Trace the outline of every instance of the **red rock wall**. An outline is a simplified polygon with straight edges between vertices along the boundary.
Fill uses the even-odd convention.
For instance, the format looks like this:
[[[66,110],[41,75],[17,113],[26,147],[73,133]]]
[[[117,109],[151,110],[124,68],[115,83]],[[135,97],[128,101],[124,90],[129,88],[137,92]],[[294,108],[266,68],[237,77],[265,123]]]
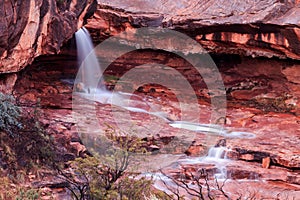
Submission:
[[[0,73],[4,73],[15,72],[20,70],[33,61],[35,57],[45,54],[53,54],[58,53],[61,46],[72,37],[73,33],[82,25],[84,18],[92,9],[93,0],[86,0],[80,1],[74,0],[70,1],[56,0],[28,0],[24,1],[20,0],[15,0],[11,1],[0,1],[0,11],[1,15],[0,20]]]
[[[93,17],[88,20],[87,28],[91,31],[95,41],[100,41],[109,36],[114,35],[126,29],[151,26],[168,28],[185,33],[195,39],[210,52],[243,55],[256,57],[260,56],[267,57],[272,57],[300,59],[300,12],[299,1],[289,0],[283,1],[277,0],[255,1],[241,1],[215,0],[198,1],[194,0],[190,1],[175,0],[175,1],[162,0],[146,1],[149,3],[142,3],[138,1],[115,1],[103,0],[98,6],[98,8]]]

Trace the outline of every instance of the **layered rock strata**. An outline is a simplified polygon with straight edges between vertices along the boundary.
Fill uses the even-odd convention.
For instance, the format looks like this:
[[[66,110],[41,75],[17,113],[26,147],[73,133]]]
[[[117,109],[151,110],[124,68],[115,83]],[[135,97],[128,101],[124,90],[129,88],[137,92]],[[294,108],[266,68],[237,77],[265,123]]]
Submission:
[[[33,61],[36,56],[47,54],[53,54],[58,53],[63,44],[67,42],[83,23],[83,22],[87,16],[91,15],[94,6],[95,9],[95,1],[91,0],[78,1],[76,0],[69,1],[55,0],[47,0],[25,1],[18,0],[14,1],[0,1],[0,13],[2,13],[2,17],[0,19],[0,73],[5,73],[16,72],[22,69]]]
[[[173,1],[167,0],[141,1],[117,0],[115,1],[103,0],[98,2],[98,7],[92,18],[88,19],[88,24],[85,26],[91,31],[95,41],[100,41],[110,36],[115,35],[122,31],[142,27],[161,27],[179,31],[188,35],[195,39],[205,48],[210,52],[232,54],[237,54],[256,57],[258,56],[300,59],[300,12],[299,1],[289,0],[282,1],[278,0],[256,1],[229,1],[223,0],[187,1],[177,0]]]

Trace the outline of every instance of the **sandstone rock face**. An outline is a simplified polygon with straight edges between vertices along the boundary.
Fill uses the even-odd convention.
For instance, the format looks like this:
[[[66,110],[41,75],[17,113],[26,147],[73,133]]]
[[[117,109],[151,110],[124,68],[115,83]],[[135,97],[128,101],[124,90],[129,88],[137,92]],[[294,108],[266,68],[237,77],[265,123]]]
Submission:
[[[231,160],[227,167],[227,174],[231,179],[241,180],[240,185],[228,184],[228,191],[234,191],[239,187],[242,195],[248,188],[263,188],[259,192],[266,195],[269,199],[275,199],[278,191],[288,190],[290,196],[299,196],[300,186],[300,153],[299,149],[300,137],[300,122],[299,61],[287,59],[254,59],[242,56],[216,55],[214,60],[219,69],[223,79],[228,99],[227,115],[224,123],[227,130],[252,132],[257,136],[252,139],[235,138],[227,140],[224,146],[230,149],[227,156]],[[275,0],[238,2],[221,0],[190,1],[180,0],[114,1],[102,0],[98,4],[98,9],[86,26],[91,31],[95,42],[99,42],[108,37],[129,29],[148,26],[165,27],[180,31],[196,39],[210,52],[243,55],[300,59],[299,40],[299,1],[283,1]],[[48,127],[49,131],[54,137],[64,161],[73,159],[85,151],[76,128],[77,122],[72,114],[72,89],[77,67],[76,57],[67,57],[59,56],[40,57],[30,66],[17,75],[0,75],[0,91],[7,91],[15,96],[20,106],[29,107],[39,104],[43,115],[41,121]],[[0,72],[17,71],[32,60],[35,55],[56,53],[66,37],[60,36],[66,34],[69,38],[82,21],[84,11],[76,10],[73,21],[67,21],[63,28],[59,24],[63,17],[67,17],[75,1],[66,6],[66,12],[53,1],[55,17],[51,19],[49,11],[40,12],[38,28],[28,29],[27,20],[23,26],[25,37],[21,40],[23,33],[17,37],[17,31],[9,31],[0,38],[0,51],[3,58],[0,65]],[[201,116],[195,116],[194,112],[189,113],[192,118],[199,117],[201,123],[212,123],[208,117],[211,113],[209,103],[211,95],[206,88],[206,83],[185,60],[162,52],[146,50],[139,52],[131,52],[117,59],[105,73],[112,77],[120,77],[127,71],[137,66],[152,62],[173,67],[187,78],[199,99],[201,110]],[[161,125],[159,133],[154,135],[152,129],[143,133],[149,144],[149,149],[155,152],[181,154],[195,160],[200,156],[206,156],[210,144],[205,133],[197,133],[184,152],[176,142],[177,134],[189,136],[196,133],[188,130],[177,129],[161,122],[161,119],[141,113],[131,113],[132,123],[137,125],[137,133],[147,124]],[[133,87],[136,94],[150,102],[158,102],[162,109],[172,120],[180,120],[181,115],[175,93],[165,88],[153,85],[144,85],[140,88],[137,83],[131,82],[128,87]],[[102,129],[108,124],[116,127],[115,117],[111,114],[111,105],[96,104],[97,112],[97,120]],[[213,165],[183,165],[192,169],[206,168],[214,174],[218,169]],[[96,121],[89,112],[85,111],[87,122]],[[118,124],[128,126],[129,119],[118,119]],[[37,30],[35,39],[29,38],[29,30]],[[112,89],[117,85],[112,81],[106,84]],[[51,34],[62,29],[67,30],[62,34]],[[39,9],[43,7],[45,1],[37,3]],[[12,47],[10,52],[5,50],[10,43]],[[5,42],[4,37],[10,38],[11,43]],[[211,71],[207,70],[203,76],[209,76]],[[19,50],[24,43],[27,50]],[[26,7],[26,3],[16,4]],[[143,74],[139,79],[150,74]],[[214,76],[209,81],[215,81]],[[265,182],[256,182],[261,179]],[[32,40],[34,45],[30,47]]]
[[[0,78],[0,92],[6,94],[11,94],[13,92],[13,88],[15,83],[17,79],[17,75],[15,74],[4,74],[6,75],[1,75]]]
[[[235,192],[238,187],[241,195],[249,188],[262,188],[255,193],[269,199],[274,199],[278,193],[285,191],[291,197],[298,197],[300,191],[299,174],[300,170],[299,131],[299,85],[295,83],[297,74],[291,72],[299,66],[297,62],[288,60],[240,58],[227,56],[216,56],[214,59],[222,75],[228,95],[228,103],[225,127],[233,131],[245,131],[254,133],[257,137],[252,139],[238,138],[233,138],[222,141],[223,137],[218,137],[214,145],[225,146],[229,149],[226,156],[231,160],[226,167],[228,177],[238,182],[230,181],[226,184],[226,190]],[[63,161],[71,160],[84,152],[86,143],[76,128],[78,122],[72,113],[72,84],[78,69],[75,56],[57,56],[42,56],[36,59],[33,64],[18,74],[18,78],[12,92],[20,105],[26,108],[36,105],[39,100],[42,115],[41,120],[48,128],[50,133],[54,137]],[[196,133],[188,130],[174,128],[168,125],[159,118],[142,113],[129,113],[132,119],[124,118],[117,118],[118,125],[131,124],[135,131],[145,137],[150,151],[157,153],[184,155],[193,162],[197,162],[200,156],[206,156],[209,146],[206,134],[198,133],[189,142],[186,149],[181,149],[176,139],[179,134],[190,136]],[[210,106],[207,99],[201,77],[195,75],[188,64],[176,57],[169,58],[167,54],[149,50],[140,52],[130,53],[116,60],[108,69],[105,74],[111,77],[120,77],[127,71],[133,67],[154,61],[164,65],[170,65],[187,77],[197,92],[201,109],[200,123],[209,123]],[[163,112],[172,115],[174,120],[180,120],[180,112],[174,91],[157,86],[145,85],[139,89],[133,80],[132,85],[136,91],[135,93],[150,102],[155,102],[160,104]],[[107,124],[117,128],[116,118],[112,113],[112,109],[116,112],[122,112],[122,109],[113,108],[108,104],[95,104],[97,109],[97,121],[89,110],[84,110],[84,119],[89,125],[96,121],[102,129],[107,128]],[[218,171],[216,166],[208,163],[192,164],[186,164],[184,162],[179,165],[195,171],[203,167],[212,175]],[[142,127],[152,123],[161,128],[159,132],[155,133],[154,129],[146,129]],[[177,173],[182,169],[171,164],[170,174]],[[115,79],[111,79],[108,85],[113,89]],[[188,114],[194,118],[198,116],[192,111]],[[264,159],[267,159],[266,165],[262,165]],[[260,91],[254,95],[250,91]],[[169,154],[167,159],[158,162],[169,161]],[[291,105],[285,102],[296,102]],[[87,103],[84,98],[82,104]],[[87,145],[87,150],[91,147]]]
[[[114,35],[122,31],[134,28],[151,26],[168,28],[185,33],[195,39],[210,52],[246,55],[255,57],[258,56],[300,59],[300,13],[299,1],[290,0],[242,1],[211,0],[199,1],[195,0],[191,1],[177,0],[173,1],[167,0],[142,1],[118,0],[112,1],[106,0],[98,1],[98,8],[93,17],[88,20],[87,28],[91,31],[95,41],[103,40],[109,36]]]
[[[76,30],[82,25],[84,18],[91,10],[94,4],[92,0],[77,1],[77,0],[68,1],[54,0],[47,0],[25,1],[18,0],[14,1],[0,1],[0,13],[2,13],[0,20],[0,73],[16,72],[32,62],[34,58],[40,55],[57,53],[64,42],[68,41]]]

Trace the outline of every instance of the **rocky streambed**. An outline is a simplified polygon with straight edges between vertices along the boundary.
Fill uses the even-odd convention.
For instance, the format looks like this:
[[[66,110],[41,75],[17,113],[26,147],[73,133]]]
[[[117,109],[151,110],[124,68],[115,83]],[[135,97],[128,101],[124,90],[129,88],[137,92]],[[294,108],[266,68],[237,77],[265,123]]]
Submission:
[[[251,139],[239,138],[226,138],[227,157],[230,161],[226,165],[226,172],[228,180],[225,189],[233,193],[239,188],[239,194],[243,189],[253,188],[252,193],[258,194],[257,198],[264,197],[272,198],[279,193],[293,197],[298,197],[300,188],[299,177],[300,163],[299,144],[300,140],[298,106],[295,102],[299,97],[296,80],[293,82],[296,73],[286,73],[298,67],[297,61],[286,61],[274,59],[257,59],[228,55],[214,56],[215,61],[221,72],[227,92],[227,112],[226,119],[219,120],[228,130],[250,132],[257,136]],[[41,57],[25,70],[16,75],[3,75],[4,80],[17,79],[11,90],[20,105],[30,107],[39,101],[41,110],[43,114],[42,120],[51,131],[61,151],[62,159],[69,160],[81,155],[86,150],[76,128],[76,121],[72,112],[72,103],[73,81],[78,70],[75,57],[67,55]],[[171,127],[160,118],[143,113],[130,112],[131,119],[128,125],[128,119],[117,118],[112,112],[125,112],[119,109],[107,104],[96,103],[98,127],[105,129],[107,124],[117,127],[132,127],[141,137],[148,138],[150,151],[154,150],[166,155],[170,154],[161,165],[171,174],[177,173],[182,174],[184,169],[194,171],[201,168],[206,168],[212,178],[217,169],[215,163],[203,163],[200,158],[206,156],[211,145],[215,145],[224,137],[218,136],[209,139],[207,134]],[[149,62],[153,59],[166,62],[188,76],[190,68],[175,58],[167,60],[168,55],[151,50],[133,53],[123,57],[110,66],[119,70],[106,70],[108,85],[113,88],[115,79],[122,73],[122,69]],[[180,109],[176,95],[166,88],[151,84],[135,88],[135,94],[150,102],[154,102],[174,120],[179,120],[181,116]],[[211,108],[209,102],[209,95],[205,93],[205,89],[200,90],[199,85],[195,85],[201,109],[200,123],[210,123]],[[176,135],[187,136],[188,142],[181,149],[176,142]],[[159,125],[159,130],[148,130],[149,124]],[[86,120],[95,121],[92,116],[85,112]],[[174,160],[171,155],[180,156]],[[158,161],[153,158],[153,166]],[[191,109],[190,114],[195,114]],[[191,78],[191,82],[197,82]]]
[[[211,55],[221,75],[226,95],[226,116],[211,121],[211,100],[218,97],[218,91],[209,91],[207,84],[219,81],[212,77],[210,69],[205,69],[201,75],[185,60],[174,54],[165,51],[146,49],[125,54],[115,60],[104,72],[107,87],[111,90],[125,91],[129,89],[141,99],[157,106],[156,110],[163,111],[172,122],[186,117],[192,119],[196,118],[203,124],[215,123],[223,126],[230,132],[250,132],[256,136],[253,138],[225,137],[219,135],[211,136],[206,133],[177,128],[167,123],[162,118],[142,112],[129,112],[131,118],[129,126],[127,118],[118,118],[112,113],[124,113],[122,109],[108,104],[90,103],[96,114],[85,112],[85,122],[92,125],[96,123],[96,128],[105,129],[107,124],[114,126],[132,128],[146,141],[148,150],[158,153],[146,167],[159,163],[163,166],[167,174],[176,177],[183,174],[189,183],[189,174],[203,168],[207,170],[210,179],[221,169],[217,162],[207,162],[200,159],[207,156],[210,148],[221,143],[226,150],[226,163],[221,167],[227,179],[224,189],[236,199],[242,194],[246,197],[276,199],[297,199],[300,195],[300,101],[299,79],[300,75],[299,26],[299,1],[279,1],[275,0],[238,2],[234,1],[171,1],[157,0],[141,4],[137,1],[99,1],[94,15],[87,19],[86,27],[90,32],[95,44],[122,31],[132,31],[141,27],[161,27],[179,31],[198,41]],[[44,1],[30,6],[26,12],[32,13],[36,7],[42,11],[33,20],[41,19],[29,26],[28,20],[19,20],[4,27],[8,32],[8,27],[13,27],[18,37],[13,37],[13,33],[4,35],[10,38],[11,45],[1,40],[1,59],[0,92],[14,94],[19,105],[27,109],[39,104],[42,115],[41,120],[55,139],[62,161],[71,160],[90,150],[76,126],[77,122],[72,112],[73,88],[78,68],[74,37],[62,50],[60,55],[38,55],[56,53],[62,44],[68,40],[83,20],[84,15],[91,15],[90,9],[95,9],[95,2],[84,2],[81,10],[75,1],[70,4],[57,5],[50,1]],[[177,75],[163,66],[171,67],[182,74],[194,90],[200,110],[200,117],[192,107],[186,106],[185,113],[181,112],[179,96],[190,98],[189,94],[177,92],[158,84],[141,85],[137,82],[117,82],[124,74],[134,68],[149,63],[155,63],[151,67],[165,72],[170,80]],[[67,21],[68,27],[65,33],[58,37],[53,29],[63,28],[54,24],[60,21]],[[39,32],[32,39],[32,43],[25,42],[31,30]],[[156,74],[146,73],[133,78],[139,80]],[[33,61],[35,56],[34,62],[18,73],[10,74],[8,72],[17,71]],[[161,41],[163,46],[173,45],[168,41]],[[20,27],[25,27],[25,32],[20,34]],[[20,51],[20,46],[31,51]],[[162,184],[158,182],[156,186],[161,189]],[[62,187],[62,184],[52,185],[54,187]],[[44,186],[51,185],[50,179]],[[49,34],[49,37],[43,37],[43,33]],[[106,60],[99,52],[99,58]],[[80,99],[84,105],[87,99]],[[65,190],[58,190],[65,195]],[[116,52],[105,52],[112,55]],[[53,14],[54,18],[46,17]],[[27,6],[23,3],[18,6]],[[186,140],[183,145],[181,140]],[[73,17],[75,21],[69,20]]]

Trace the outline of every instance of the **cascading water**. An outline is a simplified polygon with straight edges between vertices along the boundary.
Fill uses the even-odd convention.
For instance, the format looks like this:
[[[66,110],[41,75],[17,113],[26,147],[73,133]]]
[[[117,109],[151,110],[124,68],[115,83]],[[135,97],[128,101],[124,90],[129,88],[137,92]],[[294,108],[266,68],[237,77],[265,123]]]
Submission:
[[[78,56],[78,60],[81,66],[80,71],[81,69],[80,75],[75,82],[75,94],[85,99],[100,103],[113,105],[134,113],[145,113],[160,118],[174,128],[185,129],[201,134],[207,134],[221,136],[227,138],[245,138],[249,139],[255,137],[255,135],[247,132],[231,131],[219,125],[203,124],[185,121],[178,121],[170,120],[167,113],[161,112],[158,108],[151,111],[144,109],[144,107],[154,107],[139,96],[121,92],[114,92],[108,91],[102,81],[101,84],[102,72],[98,60],[96,56],[90,36],[88,32],[84,27],[76,33],[76,37]],[[214,147],[216,146],[210,148],[206,157],[198,158],[189,158],[180,160],[176,159],[176,162],[187,163],[191,164],[196,163],[211,164],[215,165],[216,170],[215,177],[218,180],[227,179],[226,163],[229,161],[226,157],[226,152],[230,150],[223,146]],[[169,178],[163,177],[164,182],[170,182]],[[135,99],[131,99],[134,95]],[[158,178],[162,179],[160,175]],[[161,184],[159,187],[163,187]]]
[[[224,146],[213,146],[215,147],[210,147],[208,153],[205,157],[190,158],[186,158],[179,160],[180,163],[185,164],[202,164],[206,165],[206,164],[210,165],[210,164],[214,165],[216,169],[216,174],[215,172],[214,177],[218,180],[222,180],[227,178],[227,173],[226,166],[229,161],[230,163],[230,160],[226,157],[228,151],[230,151],[231,150]]]
[[[229,161],[231,160],[227,159],[226,153],[230,150],[224,146],[214,146],[216,147],[211,147],[208,152],[207,156],[199,158],[192,158],[180,159],[178,162],[181,164],[206,164],[211,165],[211,164],[215,165],[216,170],[214,174],[214,181],[224,181],[228,178],[227,175],[227,171],[226,166]],[[158,172],[159,173],[146,173],[142,175],[145,177],[151,177],[154,182],[154,187],[158,189],[167,193],[172,193],[171,190],[178,188],[178,187],[174,182],[174,181],[162,174]],[[190,189],[194,187],[194,185],[189,185]],[[165,186],[168,185],[168,187]]]
[[[221,146],[219,147],[212,147],[209,149],[208,154],[203,160],[204,162],[208,162],[208,163],[212,161],[214,162],[217,169],[217,170],[214,176],[218,180],[222,180],[227,178],[227,176],[226,163],[230,160],[228,160],[226,155],[229,150],[228,148]]]
[[[100,77],[102,74],[101,68],[99,65],[88,30],[83,28],[76,32],[75,36],[76,36],[77,47],[79,63],[81,64],[81,77],[79,77],[80,82],[75,83],[77,88],[80,86],[78,91],[83,98],[98,102],[104,104],[109,104],[117,106],[129,111],[139,113],[144,113],[161,118],[172,127],[177,128],[190,130],[196,132],[200,132],[201,134],[208,133],[216,135],[220,135],[225,137],[234,138],[252,138],[256,136],[252,133],[244,132],[237,132],[229,131],[218,125],[206,124],[195,123],[183,121],[174,121],[169,118],[167,114],[158,110],[154,109],[154,111],[148,111],[135,105],[143,104],[151,107],[152,108],[156,106],[150,104],[146,102],[141,99],[139,101],[130,99],[132,94],[117,92],[111,92],[107,90],[104,84],[98,84]]]
[[[225,147],[211,147],[208,152],[208,156],[206,157],[215,159],[217,160],[220,159],[226,159],[226,152],[227,148]]]
[[[87,91],[93,89],[99,88],[99,86],[94,83],[98,83],[97,79],[101,78],[102,72],[94,50],[92,49],[94,48],[88,30],[83,27],[75,33],[76,42],[77,46],[77,51],[79,66],[81,65],[81,70],[82,70],[80,74],[82,75],[80,78],[81,84],[84,84],[82,90],[86,90]],[[106,90],[105,85],[103,84],[101,85],[100,86],[100,90],[102,90],[98,92],[105,92]]]
[[[102,71],[96,56],[91,39],[90,35],[87,29],[83,28],[75,32],[76,41],[77,45],[78,61],[81,66],[80,71],[81,69],[79,80],[75,83],[75,87],[77,91],[83,98],[98,102],[104,104],[109,104],[117,106],[132,112],[145,113],[159,117],[167,121],[170,121],[165,114],[161,112],[154,111],[150,112],[144,109],[137,107],[129,106],[134,105],[143,104],[146,108],[148,105],[148,103],[142,100],[139,96],[135,95],[126,93],[118,92],[112,92],[108,91],[102,81],[98,85],[99,79],[103,79],[102,75]],[[133,95],[137,98],[134,100],[130,99]]]

